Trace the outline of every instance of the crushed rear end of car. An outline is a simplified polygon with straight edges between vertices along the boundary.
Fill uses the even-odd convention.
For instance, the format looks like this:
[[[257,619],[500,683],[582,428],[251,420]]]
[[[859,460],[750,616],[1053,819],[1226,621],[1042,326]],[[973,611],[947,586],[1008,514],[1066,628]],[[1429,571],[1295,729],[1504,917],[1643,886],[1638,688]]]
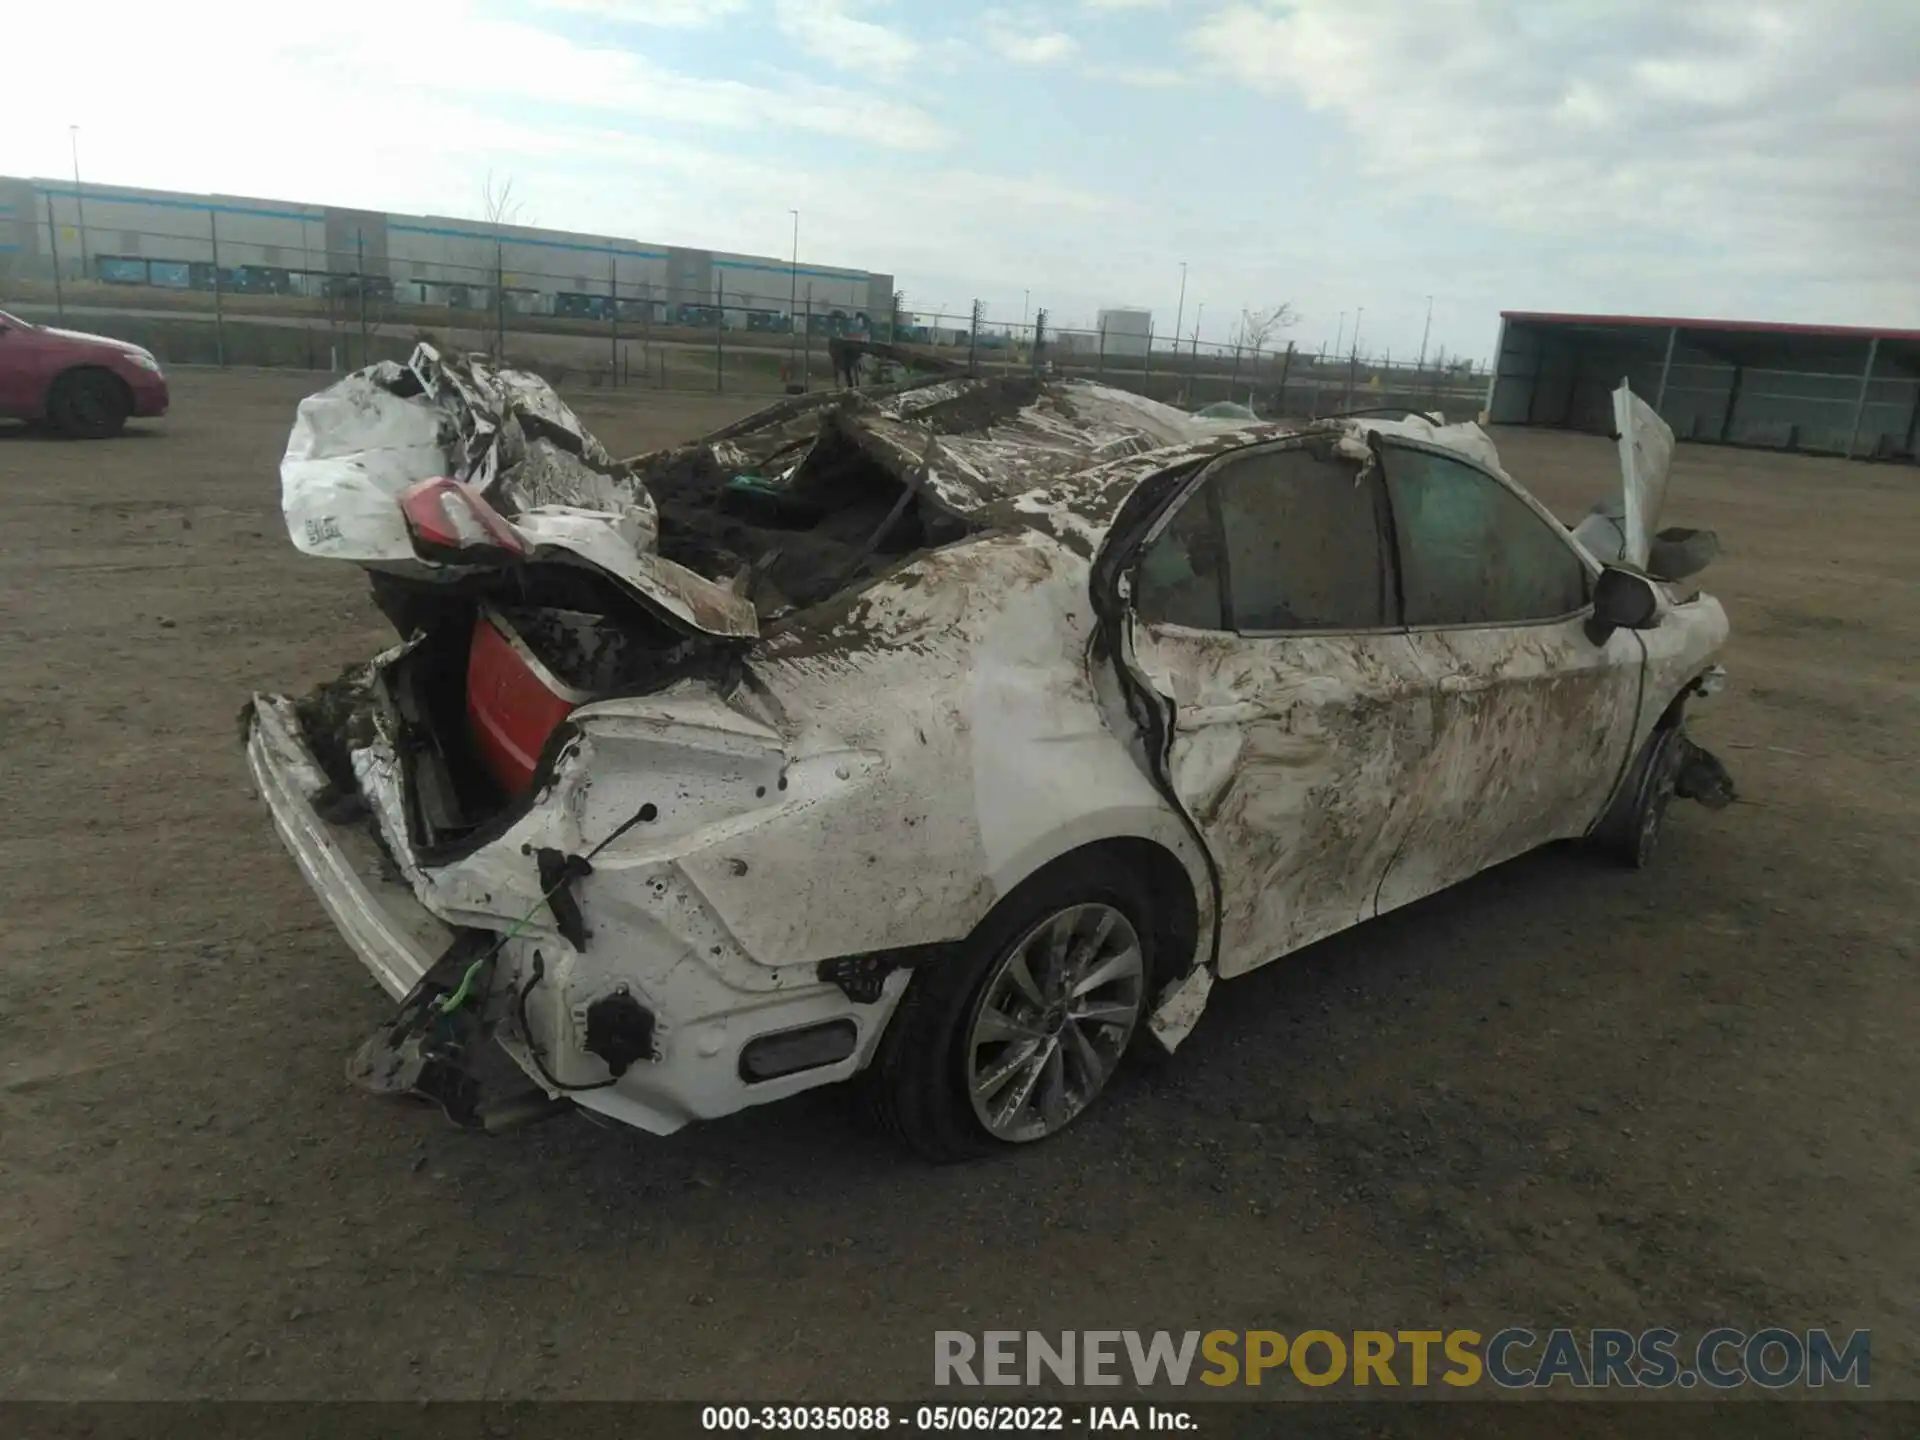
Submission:
[[[908,561],[989,531],[994,463],[1040,478],[1102,456],[1142,452],[1181,434],[1087,403],[1068,431],[1036,381],[949,381],[869,395],[838,391],[790,398],[696,443],[616,462],[539,378],[421,348],[407,365],[377,364],[304,401],[282,466],[283,508],[296,549],[361,565],[398,638],[389,650],[301,697],[256,695],[243,717],[248,763],[282,840],[352,949],[400,1007],[352,1059],[352,1078],[375,1092],[426,1094],[465,1125],[511,1124],[571,1101],[657,1134],[851,1075],[867,1062],[923,946],[893,947],[877,917],[803,919],[763,877],[814,872],[840,813],[878,814],[890,759],[881,745],[850,743],[788,703],[755,669],[764,636],[779,635],[790,667],[805,671],[817,642],[808,620]],[[499,1100],[482,1092],[477,1058],[490,1040],[514,1058],[533,1090]],[[966,433],[1022,426],[1022,449],[967,448]],[[982,881],[960,874],[950,882],[971,896]],[[933,465],[936,434],[956,463]],[[931,904],[927,933],[945,939]]]

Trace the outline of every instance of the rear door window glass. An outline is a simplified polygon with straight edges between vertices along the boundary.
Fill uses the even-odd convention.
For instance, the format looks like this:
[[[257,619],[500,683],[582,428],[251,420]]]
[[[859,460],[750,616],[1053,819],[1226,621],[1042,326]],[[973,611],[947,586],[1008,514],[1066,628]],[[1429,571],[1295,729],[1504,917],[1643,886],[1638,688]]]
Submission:
[[[1223,462],[1214,476],[1227,557],[1233,625],[1242,632],[1350,631],[1385,628],[1395,623],[1376,486],[1358,462],[1338,456],[1329,445],[1292,447],[1253,453]]]
[[[1382,537],[1382,501],[1377,483],[1357,462],[1336,456],[1330,446],[1290,445],[1233,455],[1215,464],[1142,556],[1138,580],[1138,610],[1145,620],[1254,633],[1372,630],[1394,625],[1389,558]]]

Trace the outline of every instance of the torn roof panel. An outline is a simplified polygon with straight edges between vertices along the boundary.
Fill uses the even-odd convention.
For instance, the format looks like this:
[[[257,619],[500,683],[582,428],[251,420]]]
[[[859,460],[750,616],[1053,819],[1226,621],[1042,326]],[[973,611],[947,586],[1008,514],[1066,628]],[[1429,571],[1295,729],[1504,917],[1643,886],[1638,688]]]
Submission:
[[[1446,446],[1503,475],[1492,441],[1473,424],[1449,425],[1419,415],[1345,417],[1306,425],[1223,425],[1116,387],[1085,381],[1014,377],[949,377],[883,391],[841,391],[782,400],[691,445],[654,452],[629,462],[644,480],[694,460],[722,475],[781,473],[798,461],[792,484],[801,487],[816,470],[841,465],[847,441],[876,465],[946,513],[975,524],[1017,524],[1042,531],[1083,554],[1093,553],[1133,487],[1157,470],[1294,433],[1341,433],[1364,455],[1366,432],[1377,431]]]

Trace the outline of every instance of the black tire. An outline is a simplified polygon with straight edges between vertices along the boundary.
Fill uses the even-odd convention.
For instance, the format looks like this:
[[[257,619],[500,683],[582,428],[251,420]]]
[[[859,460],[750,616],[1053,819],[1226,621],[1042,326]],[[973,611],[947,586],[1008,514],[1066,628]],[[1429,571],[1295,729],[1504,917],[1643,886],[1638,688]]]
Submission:
[[[1630,869],[1645,869],[1652,863],[1666,810],[1674,796],[1676,779],[1689,748],[1678,723],[1658,727],[1645,743],[1618,795],[1589,839],[1603,853]]]
[[[133,407],[125,384],[107,371],[83,368],[66,372],[55,380],[48,401],[48,418],[57,430],[68,437],[82,439],[106,439],[121,432]]]
[[[1037,872],[996,906],[972,935],[945,958],[916,970],[862,1081],[869,1113],[877,1125],[896,1141],[933,1163],[951,1163],[1014,1148],[1023,1143],[995,1137],[981,1121],[967,1092],[966,1041],[988,985],[1015,946],[1050,916],[1080,905],[1103,905],[1119,911],[1132,926],[1142,954],[1144,993],[1131,1039],[1133,1051],[1145,1049],[1146,1016],[1159,985],[1153,920],[1141,898],[1147,888],[1115,852],[1094,850],[1071,854]],[[1069,1127],[1084,1108],[1062,1124]]]

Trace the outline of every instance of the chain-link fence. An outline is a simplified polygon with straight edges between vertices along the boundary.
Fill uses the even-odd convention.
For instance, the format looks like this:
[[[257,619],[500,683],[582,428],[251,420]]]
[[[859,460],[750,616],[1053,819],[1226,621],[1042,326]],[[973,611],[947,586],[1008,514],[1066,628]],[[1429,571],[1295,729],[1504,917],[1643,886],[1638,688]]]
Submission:
[[[847,283],[818,286],[798,268],[745,284],[680,285],[632,280],[621,256],[570,256],[543,269],[521,263],[529,243],[501,241],[491,264],[413,263],[370,257],[365,248],[275,247],[271,263],[262,263],[260,245],[222,247],[217,218],[210,215],[207,233],[95,231],[85,249],[73,224],[41,225],[36,254],[0,254],[0,306],[26,317],[123,339],[148,347],[163,363],[347,370],[384,358],[403,359],[422,338],[455,349],[487,352],[569,384],[776,394],[831,378],[827,346],[835,335],[888,340],[906,329],[887,308],[874,315]]]
[[[1247,406],[1261,418],[1304,419],[1359,409],[1398,408],[1441,411],[1450,419],[1473,419],[1485,405],[1487,372],[1470,362],[1410,365],[1354,351],[1342,356],[1304,350],[1284,339],[1228,344],[1156,334],[1149,323],[1141,329],[1055,327],[1043,310],[1024,323],[990,323],[977,310],[971,314],[906,314],[901,332],[905,339],[964,360],[972,373],[1029,372],[1097,380],[1189,410],[1225,403]]]
[[[1264,418],[1305,418],[1372,406],[1441,409],[1454,419],[1478,413],[1485,383],[1472,367],[1394,366],[1383,358],[1306,352],[1285,341],[1227,344],[1156,334],[1140,312],[1119,312],[1136,329],[1055,327],[1043,309],[1019,323],[989,322],[978,302],[965,313],[909,310],[897,294],[882,308],[844,282],[818,285],[797,265],[739,283],[684,284],[639,279],[622,254],[569,253],[540,267],[524,263],[543,252],[525,237],[476,238],[492,263],[409,260],[372,254],[358,233],[344,249],[315,231],[313,246],[223,243],[218,215],[207,213],[205,232],[86,230],[52,218],[38,227],[36,253],[0,255],[0,306],[28,317],[125,339],[150,349],[163,363],[347,370],[381,359],[403,359],[423,339],[454,349],[486,352],[570,385],[775,394],[835,383],[835,337],[891,342],[982,375],[1033,373],[1101,380],[1189,410],[1224,401],[1248,406]]]

